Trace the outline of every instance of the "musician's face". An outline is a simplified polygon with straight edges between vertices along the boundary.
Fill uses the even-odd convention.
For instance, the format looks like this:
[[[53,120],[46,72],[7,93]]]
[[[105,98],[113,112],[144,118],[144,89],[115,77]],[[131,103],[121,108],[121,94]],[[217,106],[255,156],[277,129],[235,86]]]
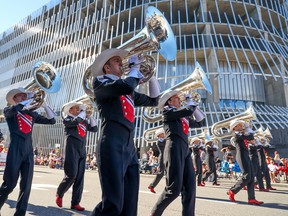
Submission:
[[[181,106],[181,102],[180,99],[178,95],[175,95],[173,96],[168,100],[168,104],[171,106],[173,106],[177,108],[178,110]]]
[[[242,124],[238,124],[234,127],[234,131],[243,131],[243,125]]]
[[[80,111],[80,107],[81,106],[77,105],[75,106],[74,106],[69,109],[69,113],[75,116],[76,116],[80,113],[81,109]]]
[[[14,100],[16,104],[25,100],[27,100],[27,94],[25,93],[20,93],[16,94],[13,98],[13,100]]]
[[[115,57],[110,58],[104,66],[104,67],[106,74],[112,74],[117,76],[120,77],[122,76],[124,71],[122,71],[121,67],[123,66],[121,57],[117,56],[113,56]]]

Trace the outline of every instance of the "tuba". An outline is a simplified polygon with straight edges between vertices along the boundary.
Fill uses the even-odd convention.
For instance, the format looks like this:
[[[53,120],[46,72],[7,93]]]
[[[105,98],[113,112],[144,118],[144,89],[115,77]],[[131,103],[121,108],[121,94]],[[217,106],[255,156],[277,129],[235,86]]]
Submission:
[[[32,109],[36,109],[40,107],[43,103],[46,96],[45,92],[49,93],[53,93],[58,92],[61,86],[61,78],[57,71],[56,70],[52,65],[48,63],[43,61],[39,61],[33,66],[32,70],[33,78],[24,88],[26,91],[34,93],[33,98],[33,102],[32,100],[31,105],[38,103],[38,105]]]
[[[263,132],[265,137],[270,139],[274,138],[273,137],[268,127],[267,127],[265,131]]]
[[[129,73],[131,66],[128,61],[131,56],[136,55],[140,55],[144,59],[140,66],[140,71],[144,77],[141,82],[146,82],[152,77],[155,72],[155,59],[150,55],[142,55],[142,53],[153,51],[159,52],[163,57],[169,61],[175,60],[177,52],[177,48],[174,34],[168,22],[165,18],[163,14],[156,8],[152,6],[146,8],[145,26],[139,33],[129,40],[117,48],[124,49],[128,52],[127,56],[123,59],[123,70],[125,74]]]
[[[196,62],[196,66],[195,69],[191,75],[187,78],[178,84],[170,88],[169,90],[175,90],[179,91],[184,92],[197,89],[203,89],[207,90],[211,95],[212,93],[212,88],[205,73],[202,68],[198,62]],[[143,115],[143,119],[148,122],[150,123],[154,123],[161,120],[162,119],[162,115],[156,115],[152,116],[153,108],[149,107],[148,107],[144,109]],[[199,116],[200,119],[204,116]],[[164,92],[163,92],[159,95],[161,96]],[[197,107],[201,112],[199,113],[203,112]],[[199,98],[200,93],[197,97]],[[196,110],[194,113],[196,112],[197,114]]]
[[[146,129],[143,133],[143,137],[146,142],[155,142],[159,139],[156,137],[155,138],[155,133],[158,129],[163,128],[163,125],[159,125],[159,126],[152,128]]]
[[[213,124],[211,128],[211,133],[215,136],[219,138],[231,137],[232,135],[233,137],[232,132],[222,133],[219,131],[223,128],[224,128],[228,129],[231,122],[231,121],[236,120],[240,120],[247,121],[256,120],[257,118],[254,110],[252,105],[244,112],[229,118],[223,120]]]

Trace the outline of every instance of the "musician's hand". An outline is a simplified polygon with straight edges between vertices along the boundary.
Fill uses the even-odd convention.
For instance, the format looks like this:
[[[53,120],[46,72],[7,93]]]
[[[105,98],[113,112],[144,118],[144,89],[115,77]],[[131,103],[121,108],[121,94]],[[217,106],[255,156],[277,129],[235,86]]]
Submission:
[[[32,99],[34,96],[35,95],[34,92],[27,92],[27,99]]]
[[[140,55],[137,54],[133,55],[133,56],[129,58],[128,63],[129,61],[129,67],[132,68],[133,68],[139,71],[140,69],[141,63],[144,61],[144,57],[142,56],[138,56]]]
[[[81,111],[78,115],[77,117],[78,117],[84,120],[86,117],[86,112],[85,111]]]
[[[29,104],[34,100],[32,99],[27,99],[29,100],[25,100],[18,103],[21,104],[25,106],[25,105]]]
[[[83,103],[83,105],[80,105],[80,110],[82,111],[86,111],[86,107]]]

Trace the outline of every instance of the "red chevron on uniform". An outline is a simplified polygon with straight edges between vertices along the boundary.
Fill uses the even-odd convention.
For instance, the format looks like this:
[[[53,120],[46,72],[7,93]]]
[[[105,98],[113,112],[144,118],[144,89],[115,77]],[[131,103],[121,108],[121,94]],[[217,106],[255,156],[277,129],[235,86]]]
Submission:
[[[86,125],[84,123],[80,122],[77,126],[78,132],[78,134],[82,137],[86,136]]]
[[[27,134],[31,132],[32,130],[32,122],[33,118],[29,115],[27,114],[23,114],[19,112],[18,111],[17,118],[18,126],[19,130],[25,134]]]
[[[182,126],[182,128],[183,132],[187,135],[189,131],[189,120],[188,119],[184,117],[185,118],[181,118]]]
[[[125,118],[131,122],[134,122],[134,102],[131,97],[130,95],[122,95],[121,97],[120,95],[120,100],[122,107],[123,114]]]

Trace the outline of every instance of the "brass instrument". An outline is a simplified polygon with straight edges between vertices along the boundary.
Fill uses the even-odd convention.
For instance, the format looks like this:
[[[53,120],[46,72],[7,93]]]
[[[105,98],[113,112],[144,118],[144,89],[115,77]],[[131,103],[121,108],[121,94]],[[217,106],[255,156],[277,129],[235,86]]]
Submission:
[[[222,133],[219,131],[223,128],[224,128],[228,129],[230,124],[233,120],[242,120],[248,122],[249,122],[252,120],[256,120],[257,118],[254,110],[252,105],[244,112],[229,118],[223,120],[213,124],[211,128],[211,133],[215,136],[219,138],[231,137],[232,136],[232,132]]]
[[[61,78],[57,71],[56,70],[52,65],[48,63],[43,61],[39,61],[33,66],[32,70],[33,78],[24,88],[27,92],[32,92],[34,93],[33,100],[30,105],[36,104],[38,105],[32,108],[36,109],[40,107],[43,103],[46,96],[45,92],[52,93],[58,92],[61,86]]]
[[[93,114],[95,105],[93,103],[91,100],[91,99],[88,95],[84,95],[80,97],[63,105],[61,109],[61,116],[63,120],[66,117],[64,112],[63,111],[66,105],[70,103],[76,102],[80,102],[86,107],[85,111],[87,116],[88,115],[89,116]]]
[[[143,139],[147,142],[155,142],[159,139],[155,136],[155,132],[159,129],[163,127],[163,125],[159,125],[159,126],[152,128],[146,129],[143,133]]]
[[[175,90],[183,92],[187,92],[187,91],[199,89],[203,89],[207,90],[211,95],[212,93],[212,88],[205,73],[202,68],[198,62],[196,62],[196,66],[195,69],[191,75],[180,83],[161,93],[160,96],[165,92],[169,90]],[[148,107],[144,109],[143,115],[143,119],[148,122],[150,123],[154,123],[161,120],[162,116],[163,115],[156,115],[152,116],[153,108],[149,107]]]
[[[177,48],[174,34],[168,22],[165,18],[163,14],[156,8],[152,6],[148,6],[146,10],[146,14],[145,21],[146,26],[136,35],[132,38],[117,48],[124,49],[128,52],[127,56],[123,59],[123,69],[126,74],[130,72],[130,66],[128,61],[130,57],[134,55],[138,55],[142,56],[144,60],[141,64],[140,71],[144,77],[141,82],[146,82],[152,77],[155,72],[155,59],[150,55],[141,55],[147,52],[156,51],[160,53],[163,57],[169,61],[175,60],[177,52]]]
[[[264,132],[264,136],[267,138],[272,139],[273,137],[268,127],[267,127],[265,131]]]

